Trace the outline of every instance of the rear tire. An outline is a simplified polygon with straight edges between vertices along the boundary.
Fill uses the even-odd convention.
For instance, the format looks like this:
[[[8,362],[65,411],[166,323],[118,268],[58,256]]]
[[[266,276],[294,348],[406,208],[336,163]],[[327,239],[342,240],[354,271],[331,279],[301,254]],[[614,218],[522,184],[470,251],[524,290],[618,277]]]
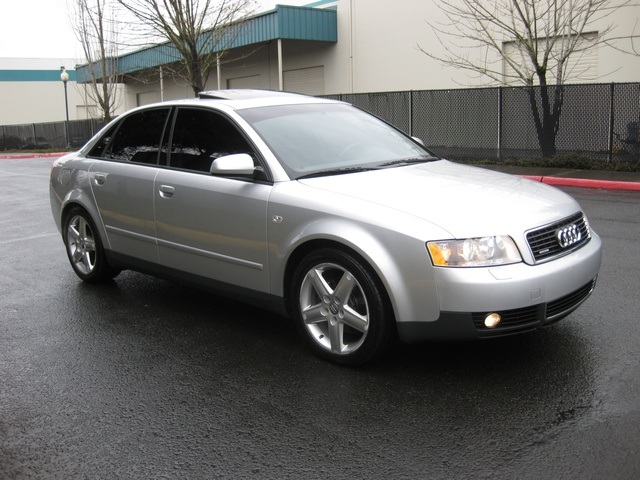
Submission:
[[[291,286],[291,297],[292,315],[299,331],[309,346],[318,356],[338,364],[353,366],[363,364],[373,359],[383,348],[392,336],[392,328],[395,323],[385,291],[377,277],[373,274],[362,260],[345,251],[329,248],[323,248],[312,253],[305,257],[296,268]]]
[[[65,217],[63,228],[63,239],[71,266],[79,278],[87,283],[99,283],[111,279],[120,272],[110,266],[106,258],[102,242],[94,222],[85,210],[75,206]]]

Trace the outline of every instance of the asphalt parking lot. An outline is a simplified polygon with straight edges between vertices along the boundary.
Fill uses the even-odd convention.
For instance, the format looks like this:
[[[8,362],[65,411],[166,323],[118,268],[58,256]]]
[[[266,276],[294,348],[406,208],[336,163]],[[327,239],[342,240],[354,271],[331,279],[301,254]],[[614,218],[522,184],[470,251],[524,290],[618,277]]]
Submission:
[[[391,478],[513,478],[640,479],[640,318],[640,192],[566,188],[581,204],[604,243],[604,263],[595,293],[580,309],[556,325],[530,335],[475,343],[433,343],[398,347],[372,365],[358,369],[341,368],[318,359],[305,349],[286,319],[177,284],[125,271],[114,282],[99,286],[83,285],[71,270],[49,209],[48,176],[52,159],[0,159],[0,478],[289,478],[294,479]]]

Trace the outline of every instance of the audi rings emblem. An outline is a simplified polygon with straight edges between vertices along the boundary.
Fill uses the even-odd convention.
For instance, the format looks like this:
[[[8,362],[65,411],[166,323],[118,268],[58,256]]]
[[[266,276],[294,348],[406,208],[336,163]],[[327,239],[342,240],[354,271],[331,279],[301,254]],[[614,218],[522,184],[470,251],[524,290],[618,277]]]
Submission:
[[[557,230],[557,236],[558,242],[561,248],[566,248],[577,243],[582,239],[582,235],[577,225],[572,224]]]

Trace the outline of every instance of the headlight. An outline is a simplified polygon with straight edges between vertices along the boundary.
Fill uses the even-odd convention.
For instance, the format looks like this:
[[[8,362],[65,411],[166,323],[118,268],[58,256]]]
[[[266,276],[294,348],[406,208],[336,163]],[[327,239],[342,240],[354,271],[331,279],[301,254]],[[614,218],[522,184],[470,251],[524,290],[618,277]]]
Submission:
[[[444,267],[473,267],[502,265],[520,262],[522,259],[516,246],[512,239],[508,235],[457,240],[447,240],[427,242],[427,247],[434,265]]]

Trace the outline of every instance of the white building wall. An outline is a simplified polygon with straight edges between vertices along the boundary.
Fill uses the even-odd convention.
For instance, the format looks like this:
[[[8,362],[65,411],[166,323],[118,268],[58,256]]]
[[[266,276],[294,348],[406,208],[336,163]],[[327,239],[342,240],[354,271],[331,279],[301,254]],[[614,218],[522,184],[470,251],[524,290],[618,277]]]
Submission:
[[[442,89],[488,86],[496,86],[495,82],[466,71],[446,66],[424,54],[420,48],[433,52],[437,56],[443,56],[445,51],[429,24],[443,23],[445,19],[437,5],[438,0],[338,0],[321,4],[322,8],[337,8],[338,44],[282,40],[284,73],[293,71],[321,67],[323,91],[314,94],[359,93],[389,91]],[[277,41],[266,44],[230,52],[223,62],[220,84],[222,88],[239,87],[279,89]],[[569,83],[599,82],[640,82],[640,56],[627,55],[609,46],[601,45],[596,52],[592,52],[590,59],[597,66],[579,78],[569,78]],[[603,17],[589,27],[589,31],[602,31],[610,25],[616,25],[612,36],[624,37],[616,42],[615,47],[630,49],[629,37],[640,22],[640,7],[625,7]],[[127,108],[160,100],[160,82],[145,84],[128,83]],[[192,97],[193,92],[182,80],[165,78],[163,99]],[[218,78],[213,70],[206,89],[218,89]],[[477,58],[484,58],[486,51],[478,47],[467,52]],[[291,0],[292,4],[299,6],[309,2]],[[489,62],[498,58],[488,57]]]
[[[66,120],[64,88],[63,83],[59,78],[60,67],[65,66],[71,71],[76,63],[69,59],[31,59],[1,58],[0,63],[0,70],[11,72],[16,76],[16,81],[0,81],[0,125],[62,121]],[[67,85],[67,89],[69,104],[69,119],[76,119],[76,106],[84,102],[75,87],[77,83],[69,81]],[[54,81],[45,81],[41,79],[43,71],[51,71]]]
[[[55,83],[49,82],[38,82],[37,87],[34,82],[1,82],[0,87],[0,124],[6,125],[11,124],[20,124],[60,121],[66,120],[63,86],[62,82]],[[75,104],[79,103],[79,99],[72,95],[71,102],[73,106],[70,110],[70,120],[75,112]]]
[[[392,2],[385,0],[341,0],[338,6],[338,18],[344,12],[342,21],[339,20],[339,38],[347,41],[352,59],[352,88],[346,91],[355,93],[366,92],[433,89],[461,87],[457,81],[461,80],[460,72],[446,69],[420,51],[419,45],[425,48],[440,48],[427,22],[438,12],[432,1],[416,0],[403,0]]]
[[[438,0],[338,0],[339,48],[344,51],[347,47],[344,42],[352,43],[353,75],[353,92],[367,92],[405,90],[439,89],[492,86],[496,83],[475,73],[444,65],[421,52],[419,47],[441,57],[446,55],[446,50],[440,43],[429,23],[444,25],[446,20],[438,6]],[[595,52],[586,53],[598,63],[596,70],[587,75],[578,71],[566,83],[640,82],[640,56],[625,54],[621,50],[631,51],[630,35],[637,35],[640,22],[640,9],[634,1],[628,6],[615,10],[608,10],[597,17],[595,21],[586,28],[587,32],[602,32],[611,26],[610,38],[621,37],[607,45],[601,44]],[[463,52],[473,58],[494,61],[499,58],[489,55],[484,48],[473,48]],[[619,4],[621,0],[612,0],[610,7]],[[636,51],[640,51],[640,40],[636,39]]]
[[[598,82],[607,83],[614,82],[619,83],[640,81],[640,38],[636,38],[640,33],[640,4],[631,1],[629,5],[620,9],[596,22],[592,30],[602,30],[608,26],[613,24],[613,31],[609,34],[610,38],[618,38],[605,45],[601,45],[598,50]],[[633,46],[635,46],[636,55],[630,55],[623,52],[633,51]],[[636,36],[632,44],[631,35]],[[620,3],[615,0],[611,3]]]
[[[76,61],[71,59],[0,58],[0,71],[10,72],[15,81],[0,81],[0,125],[12,125],[66,121],[64,84],[59,78],[61,66],[65,66],[68,72],[73,72]],[[101,114],[94,103],[87,94],[87,87],[70,80],[67,84],[67,93],[69,120],[78,120],[91,118]],[[124,112],[124,102],[122,102],[115,114]]]

